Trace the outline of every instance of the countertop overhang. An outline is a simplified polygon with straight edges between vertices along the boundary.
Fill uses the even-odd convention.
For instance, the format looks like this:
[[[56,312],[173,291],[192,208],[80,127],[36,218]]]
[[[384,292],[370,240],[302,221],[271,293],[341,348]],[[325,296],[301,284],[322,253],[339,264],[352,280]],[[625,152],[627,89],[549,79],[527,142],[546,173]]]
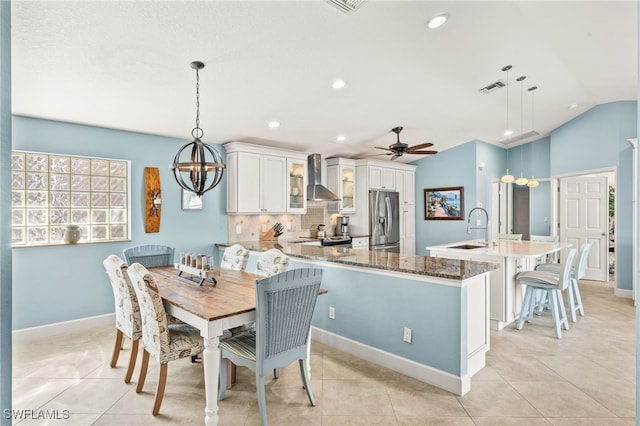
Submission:
[[[511,257],[538,257],[556,252],[571,246],[571,244],[561,243],[532,241],[526,240],[502,240],[494,241],[486,247],[483,241],[473,240],[465,241],[436,245],[427,247],[427,250],[436,250],[440,252],[444,252],[448,251],[458,253],[467,253],[475,255]],[[469,249],[455,247],[464,245],[477,246],[481,247]]]
[[[311,246],[292,241],[275,240],[271,241],[244,241],[221,243],[216,243],[215,246],[223,248],[235,244],[239,244],[251,251],[262,252],[275,247],[288,256],[309,260],[330,262],[358,267],[377,269],[461,281],[490,271],[499,268],[498,264],[491,262],[483,262],[425,256],[407,256],[396,253],[377,251],[370,251],[366,249],[356,249],[338,246]]]

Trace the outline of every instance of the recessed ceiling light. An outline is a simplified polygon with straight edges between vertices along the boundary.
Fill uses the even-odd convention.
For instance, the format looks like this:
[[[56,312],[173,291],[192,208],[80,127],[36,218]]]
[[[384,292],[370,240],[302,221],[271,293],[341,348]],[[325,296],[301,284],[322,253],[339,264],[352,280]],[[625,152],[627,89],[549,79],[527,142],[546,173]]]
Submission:
[[[577,103],[573,103],[567,106],[569,107],[566,108],[570,109],[573,109],[577,107],[578,105]]]
[[[514,134],[514,131],[510,129],[508,129],[504,131],[504,136],[510,136]]]
[[[336,140],[338,142],[342,142],[346,140],[346,136],[344,135],[337,135]]]
[[[436,29],[440,27],[446,23],[449,17],[450,16],[446,13],[444,14],[438,15],[433,17],[427,21],[426,26],[429,29]]]
[[[336,89],[340,89],[345,87],[347,83],[344,80],[340,79],[336,79],[332,84],[332,88]]]
[[[276,128],[280,127],[281,123],[277,121],[271,121],[268,123],[268,127],[272,128]]]

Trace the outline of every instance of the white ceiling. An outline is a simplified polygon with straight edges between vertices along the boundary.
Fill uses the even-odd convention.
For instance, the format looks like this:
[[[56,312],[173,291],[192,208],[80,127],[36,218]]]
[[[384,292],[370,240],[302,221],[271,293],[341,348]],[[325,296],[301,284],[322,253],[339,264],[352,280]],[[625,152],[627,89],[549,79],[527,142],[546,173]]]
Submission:
[[[207,65],[200,73],[201,121],[205,142],[220,143],[236,140],[320,153],[325,157],[337,155],[353,156],[379,153],[372,146],[387,146],[396,140],[391,128],[404,125],[400,140],[411,145],[431,141],[439,151],[476,139],[500,145],[506,123],[506,88],[485,95],[478,92],[481,87],[507,76],[500,69],[507,64],[514,65],[509,77],[510,126],[518,133],[534,130],[543,135],[600,103],[637,99],[637,1],[371,1],[349,16],[326,1],[169,1],[12,1],[13,110],[16,114],[189,139],[195,120],[195,72],[188,64],[197,59]],[[445,11],[450,15],[449,23],[436,31],[425,29],[427,19]],[[342,91],[330,88],[335,78],[343,78],[349,83]],[[266,127],[269,120],[279,120],[283,125],[275,130]],[[531,114],[532,99],[527,87],[538,85]],[[514,78],[525,74],[524,91]],[[397,161],[412,161],[421,157],[407,155]],[[334,140],[339,133],[348,136],[344,143]]]

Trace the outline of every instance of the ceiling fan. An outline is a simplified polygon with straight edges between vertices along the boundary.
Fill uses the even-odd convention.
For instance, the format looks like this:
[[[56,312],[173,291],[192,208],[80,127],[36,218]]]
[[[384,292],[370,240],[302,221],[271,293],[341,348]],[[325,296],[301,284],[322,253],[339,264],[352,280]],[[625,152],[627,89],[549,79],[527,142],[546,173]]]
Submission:
[[[413,154],[424,155],[435,154],[439,151],[427,150],[422,150],[433,146],[433,143],[426,143],[410,146],[408,144],[400,142],[399,137],[400,132],[403,130],[403,127],[396,127],[390,130],[397,134],[397,141],[393,144],[387,148],[377,147],[374,148],[385,150],[390,152],[383,154],[376,154],[379,155],[392,155],[391,160],[394,160],[401,156],[405,154]]]

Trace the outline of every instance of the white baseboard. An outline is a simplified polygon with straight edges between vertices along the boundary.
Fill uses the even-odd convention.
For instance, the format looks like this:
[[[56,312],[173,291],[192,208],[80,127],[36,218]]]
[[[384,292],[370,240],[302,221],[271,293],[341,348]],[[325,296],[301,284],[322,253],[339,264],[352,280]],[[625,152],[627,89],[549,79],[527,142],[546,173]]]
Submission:
[[[27,341],[50,336],[89,329],[95,327],[109,324],[113,324],[115,329],[115,313],[114,313],[78,319],[28,328],[16,330],[12,331],[12,338],[13,342],[18,342]]]
[[[633,290],[615,288],[614,293],[615,296],[621,298],[633,299]]]
[[[471,387],[471,377],[468,375],[461,377],[416,362],[376,348],[363,344],[316,327],[312,327],[312,339],[376,364],[390,369],[461,396],[467,393]]]

